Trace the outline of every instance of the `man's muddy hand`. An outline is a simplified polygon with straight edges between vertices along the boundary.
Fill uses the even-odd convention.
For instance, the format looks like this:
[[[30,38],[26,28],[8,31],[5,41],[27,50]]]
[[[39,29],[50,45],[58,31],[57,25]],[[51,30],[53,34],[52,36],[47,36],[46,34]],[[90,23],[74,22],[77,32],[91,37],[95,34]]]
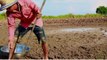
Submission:
[[[37,14],[36,18],[38,19],[42,17],[42,14],[40,13],[38,14]]]

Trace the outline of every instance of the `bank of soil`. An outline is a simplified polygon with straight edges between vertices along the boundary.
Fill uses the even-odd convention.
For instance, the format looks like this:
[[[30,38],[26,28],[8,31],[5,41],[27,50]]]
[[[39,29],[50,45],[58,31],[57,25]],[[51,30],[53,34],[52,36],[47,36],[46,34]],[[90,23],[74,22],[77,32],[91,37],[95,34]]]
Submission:
[[[49,50],[49,58],[52,59],[103,59],[107,58],[107,33],[106,35],[107,29],[107,19],[106,17],[104,18],[86,18],[76,19],[72,18],[66,19],[56,19],[44,20],[44,27],[47,37],[47,41],[49,48],[48,46]],[[31,37],[28,41],[29,32],[27,35],[25,35],[21,41],[21,43],[25,44],[29,46],[30,46],[31,50],[30,51],[26,56],[27,57],[23,57],[21,58],[34,59],[39,59],[43,57],[42,48],[41,50],[41,45],[39,44],[38,43],[35,36],[34,35],[33,33]],[[0,46],[2,46],[6,44],[7,44],[8,40],[7,33],[7,23],[5,22],[0,22]],[[95,28],[92,30],[87,30],[79,31],[78,28],[80,29],[85,28],[85,29],[90,28]],[[69,31],[65,29],[70,29],[70,30],[74,29],[74,31]],[[76,29],[78,30],[75,30]]]

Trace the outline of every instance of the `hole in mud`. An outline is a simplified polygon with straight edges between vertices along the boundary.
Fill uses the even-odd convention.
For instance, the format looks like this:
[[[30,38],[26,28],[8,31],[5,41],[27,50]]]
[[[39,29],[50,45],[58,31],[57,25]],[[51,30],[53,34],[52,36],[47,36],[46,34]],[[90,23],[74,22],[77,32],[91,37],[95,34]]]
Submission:
[[[101,32],[105,35],[107,35],[107,31],[105,30],[101,30]]]
[[[107,35],[107,32],[104,32],[105,35]]]

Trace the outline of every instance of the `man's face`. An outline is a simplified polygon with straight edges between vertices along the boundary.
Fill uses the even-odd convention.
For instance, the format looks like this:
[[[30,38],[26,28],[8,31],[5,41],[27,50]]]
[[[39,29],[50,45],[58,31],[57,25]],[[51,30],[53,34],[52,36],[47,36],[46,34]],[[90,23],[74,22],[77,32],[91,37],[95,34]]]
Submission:
[[[11,7],[7,8],[7,11],[13,12],[18,9],[18,8],[17,4],[12,5]]]

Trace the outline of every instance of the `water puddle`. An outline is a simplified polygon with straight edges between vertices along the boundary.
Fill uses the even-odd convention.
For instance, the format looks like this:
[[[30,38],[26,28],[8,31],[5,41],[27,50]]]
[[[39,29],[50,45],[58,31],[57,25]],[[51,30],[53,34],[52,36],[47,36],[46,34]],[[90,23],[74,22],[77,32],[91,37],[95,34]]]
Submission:
[[[97,29],[98,28],[64,28],[66,29],[61,29],[61,31],[68,32],[80,32],[89,31],[93,31]]]
[[[100,28],[96,27],[97,28],[85,27],[83,28],[65,28],[54,30],[53,30],[49,31],[51,30],[47,31],[47,34],[55,34],[65,32],[69,33],[67,32],[93,32],[104,33],[102,34],[107,35],[107,32],[104,30],[100,30]]]

